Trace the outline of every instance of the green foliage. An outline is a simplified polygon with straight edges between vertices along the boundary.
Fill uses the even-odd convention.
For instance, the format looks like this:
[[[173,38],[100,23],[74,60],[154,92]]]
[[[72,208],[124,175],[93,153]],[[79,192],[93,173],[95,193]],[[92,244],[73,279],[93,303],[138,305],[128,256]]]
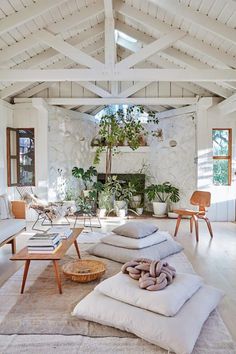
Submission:
[[[105,151],[107,152],[110,151],[110,154],[107,153],[106,158],[108,160],[106,164],[106,175],[110,174],[112,156],[118,152],[117,147],[124,144],[124,141],[132,150],[136,150],[140,145],[140,137],[148,135],[148,131],[144,128],[138,116],[145,111],[143,106],[132,106],[127,108],[126,112],[123,110],[119,110],[116,112],[108,109],[106,114],[101,117],[98,136],[99,136],[99,143],[94,160],[94,164],[98,164],[100,160],[101,153]],[[148,115],[149,113],[148,123],[153,123],[158,124],[158,120],[155,116],[155,112],[149,110]]]
[[[213,183],[216,185],[228,185],[229,183],[229,179],[228,177],[229,175],[228,160],[214,160],[213,165]]]
[[[123,182],[118,180],[116,175],[111,177],[108,177],[108,179],[106,183],[106,187],[109,192],[110,190],[111,195],[114,195],[116,201],[121,201],[123,200],[128,202],[135,192],[135,188],[134,187],[130,182],[125,186]]]
[[[175,203],[179,201],[180,200],[179,193],[179,189],[173,186],[168,182],[164,182],[166,183],[155,185],[153,184],[149,186],[145,189],[145,193],[146,193],[149,200],[149,201],[153,201],[156,199],[160,202],[166,202],[170,201]]]
[[[97,172],[94,166],[91,166],[87,169],[89,170],[84,170],[83,168],[73,167],[72,171],[72,175],[80,180],[84,183],[85,189],[88,189],[88,185],[93,181],[92,178],[93,177],[97,175]]]

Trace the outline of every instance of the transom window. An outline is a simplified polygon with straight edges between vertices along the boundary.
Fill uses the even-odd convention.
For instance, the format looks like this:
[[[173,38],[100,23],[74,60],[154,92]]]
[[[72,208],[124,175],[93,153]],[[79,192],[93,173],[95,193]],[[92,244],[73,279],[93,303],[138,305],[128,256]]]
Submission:
[[[223,129],[213,129],[212,133],[213,147],[213,185],[231,185],[232,151],[232,130],[227,128],[227,129],[221,128]]]

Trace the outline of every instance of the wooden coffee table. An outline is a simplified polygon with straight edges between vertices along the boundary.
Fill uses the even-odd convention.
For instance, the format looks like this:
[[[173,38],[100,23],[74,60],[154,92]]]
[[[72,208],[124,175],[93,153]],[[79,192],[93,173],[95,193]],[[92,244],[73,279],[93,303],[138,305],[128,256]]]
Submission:
[[[77,253],[79,258],[81,258],[79,248],[77,241],[77,237],[82,233],[83,228],[73,228],[72,234],[67,240],[62,240],[62,244],[58,250],[54,253],[50,254],[40,253],[36,254],[28,253],[27,247],[24,248],[10,258],[13,261],[25,261],[25,264],[21,289],[21,294],[23,294],[27,277],[28,272],[31,261],[42,261],[49,260],[53,261],[55,275],[60,295],[62,292],[62,286],[61,282],[60,271],[58,263],[64,256],[72,244],[74,244]]]

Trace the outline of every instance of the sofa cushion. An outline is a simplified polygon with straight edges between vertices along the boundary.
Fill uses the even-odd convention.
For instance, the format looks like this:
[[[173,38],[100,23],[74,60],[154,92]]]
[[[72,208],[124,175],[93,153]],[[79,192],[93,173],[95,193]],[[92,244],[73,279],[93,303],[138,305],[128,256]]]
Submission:
[[[4,242],[6,240],[12,236],[16,234],[21,231],[25,226],[26,228],[26,221],[23,219],[7,219],[3,220],[0,220],[0,243]]]
[[[115,234],[132,238],[142,238],[147,236],[150,235],[158,230],[157,226],[151,223],[143,221],[131,221],[133,222],[128,222],[112,230]]]
[[[2,194],[4,195],[0,195],[0,220],[8,219],[10,218],[14,218],[14,216],[12,212],[11,205],[10,201],[9,200],[7,194]]]

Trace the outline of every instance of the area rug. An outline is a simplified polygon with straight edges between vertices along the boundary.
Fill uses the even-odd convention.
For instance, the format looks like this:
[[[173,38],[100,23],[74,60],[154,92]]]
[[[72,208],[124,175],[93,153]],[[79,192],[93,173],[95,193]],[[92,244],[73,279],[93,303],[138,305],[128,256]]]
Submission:
[[[133,335],[113,328],[82,320],[72,316],[71,313],[76,304],[94,288],[98,282],[93,282],[85,284],[80,284],[72,282],[63,278],[63,294],[59,295],[56,286],[52,264],[48,262],[32,262],[24,294],[20,296],[19,292],[23,269],[21,269],[6,282],[0,290],[0,344],[0,353],[28,353],[35,352],[35,345],[39,345],[37,353],[45,352],[46,348],[48,353],[65,353],[65,345],[71,353],[103,353],[107,352],[120,353],[134,353],[133,348],[137,348],[136,353],[166,353],[166,351],[138,339]],[[204,326],[193,354],[231,354],[235,353],[232,340],[225,326],[218,313],[214,311]],[[183,253],[169,257],[169,262],[175,266],[178,271],[193,272],[191,265]],[[108,260],[104,260],[107,266],[106,278],[111,276],[120,270],[120,264]],[[87,255],[86,250],[88,245],[84,244],[80,246],[83,258],[97,258]],[[73,247],[62,263],[66,262],[71,259],[76,258]],[[116,343],[121,340],[123,349],[117,348]]]

